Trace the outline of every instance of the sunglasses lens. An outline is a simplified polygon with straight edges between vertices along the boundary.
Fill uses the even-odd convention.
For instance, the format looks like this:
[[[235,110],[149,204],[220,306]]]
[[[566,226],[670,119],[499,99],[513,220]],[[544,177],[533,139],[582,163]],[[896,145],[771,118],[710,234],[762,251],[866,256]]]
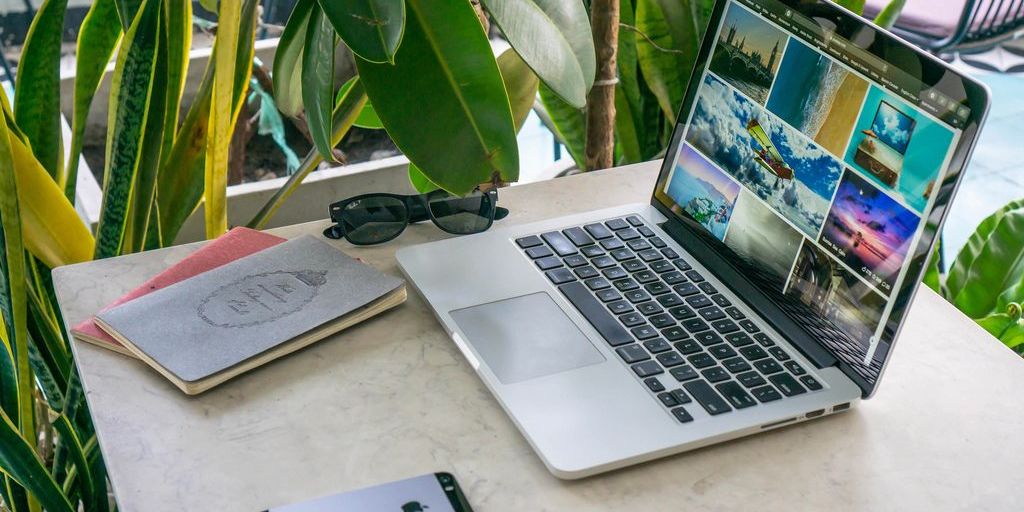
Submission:
[[[494,202],[491,195],[485,194],[477,191],[465,197],[455,197],[443,192],[432,194],[428,197],[428,204],[432,216],[436,224],[444,230],[454,234],[471,234],[485,231],[490,225],[493,218]]]
[[[347,237],[351,242],[358,244],[371,244],[384,242],[397,236],[407,225],[408,213],[404,202],[398,198],[383,196],[375,196],[362,199],[348,203],[341,214],[342,223]]]

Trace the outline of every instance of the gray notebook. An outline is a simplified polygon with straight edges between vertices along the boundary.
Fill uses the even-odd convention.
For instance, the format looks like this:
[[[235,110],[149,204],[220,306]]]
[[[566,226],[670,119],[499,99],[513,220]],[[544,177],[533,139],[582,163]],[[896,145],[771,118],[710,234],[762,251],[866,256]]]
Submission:
[[[357,261],[319,239],[308,235],[284,243],[170,286],[97,315],[97,324],[190,395],[201,392],[238,374],[307,345],[401,303],[405,298],[404,282]]]

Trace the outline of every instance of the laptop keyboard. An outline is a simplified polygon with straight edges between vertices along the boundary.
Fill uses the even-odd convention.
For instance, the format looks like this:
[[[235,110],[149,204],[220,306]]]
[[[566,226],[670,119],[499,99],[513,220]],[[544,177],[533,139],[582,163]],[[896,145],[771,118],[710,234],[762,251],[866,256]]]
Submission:
[[[697,271],[636,215],[516,239],[518,246],[603,337],[647,389],[683,424],[694,420],[688,409],[698,405],[713,416],[823,389],[821,384]]]

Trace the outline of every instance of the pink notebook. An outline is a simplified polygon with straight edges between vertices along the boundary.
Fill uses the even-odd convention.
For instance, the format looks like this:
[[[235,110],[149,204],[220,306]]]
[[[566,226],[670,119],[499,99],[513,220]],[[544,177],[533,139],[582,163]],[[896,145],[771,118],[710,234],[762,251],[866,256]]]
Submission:
[[[258,231],[238,226],[217,239],[210,242],[182,260],[102,309],[106,310],[231,262],[284,242],[285,239]],[[71,332],[76,339],[118,352],[134,358],[135,355],[96,325],[92,316],[72,328]]]

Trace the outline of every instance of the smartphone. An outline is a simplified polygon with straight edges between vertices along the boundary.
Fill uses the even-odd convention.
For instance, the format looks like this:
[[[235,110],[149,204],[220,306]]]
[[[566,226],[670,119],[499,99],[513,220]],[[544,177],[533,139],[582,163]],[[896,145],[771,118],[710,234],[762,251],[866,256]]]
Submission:
[[[324,497],[301,503],[272,508],[264,512],[473,512],[453,475],[446,472],[439,472]]]

